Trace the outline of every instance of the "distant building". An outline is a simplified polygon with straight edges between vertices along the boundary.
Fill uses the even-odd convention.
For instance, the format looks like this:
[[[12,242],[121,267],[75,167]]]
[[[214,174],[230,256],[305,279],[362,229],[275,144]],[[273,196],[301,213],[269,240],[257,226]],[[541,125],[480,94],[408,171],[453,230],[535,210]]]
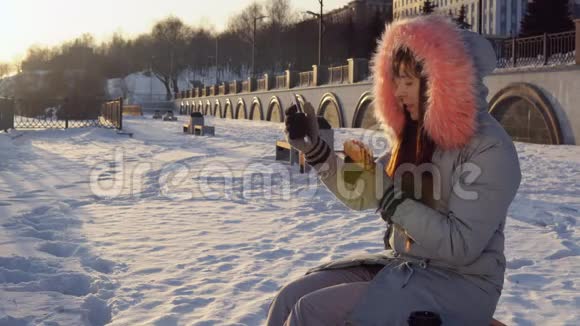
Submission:
[[[570,10],[570,12],[573,18],[580,18],[580,0],[569,0]]]
[[[342,22],[346,22],[352,17],[353,22],[355,25],[363,22],[370,21],[378,14],[383,17],[391,17],[393,0],[355,0],[348,3],[348,4],[342,7],[325,13],[325,20],[329,22],[333,22],[337,23]]]
[[[507,37],[519,34],[520,30],[520,23],[525,15],[529,0],[482,0],[482,33],[492,36]],[[478,25],[478,0],[431,0],[436,7],[435,12],[442,14],[449,14],[450,11],[456,18],[458,16],[461,6],[466,4],[467,23],[471,25],[471,30],[477,31]],[[420,15],[424,4],[424,0],[393,0],[393,20]]]

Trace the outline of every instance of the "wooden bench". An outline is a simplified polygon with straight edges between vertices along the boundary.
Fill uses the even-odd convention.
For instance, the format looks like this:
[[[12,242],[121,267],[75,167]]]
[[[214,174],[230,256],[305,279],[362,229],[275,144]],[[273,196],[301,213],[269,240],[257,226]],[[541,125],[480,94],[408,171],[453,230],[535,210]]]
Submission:
[[[198,125],[194,125],[193,128],[193,134],[202,136],[207,135],[215,136],[215,127],[211,126]]]
[[[169,110],[163,115],[162,120],[165,121],[177,121],[177,117],[175,117],[173,111],[171,110]]]
[[[190,115],[190,117],[189,122],[183,125],[183,132],[193,134],[194,130],[193,126],[197,125],[204,126],[205,124],[204,118],[199,112],[195,112]]]
[[[123,108],[123,115],[140,116],[142,116],[143,115],[142,108],[141,106],[137,105],[124,105]]]
[[[276,154],[275,159],[278,161],[284,161],[288,162],[292,165],[299,163],[299,156],[301,153],[296,149],[291,147],[291,146],[287,141],[283,140],[277,140],[276,143]]]

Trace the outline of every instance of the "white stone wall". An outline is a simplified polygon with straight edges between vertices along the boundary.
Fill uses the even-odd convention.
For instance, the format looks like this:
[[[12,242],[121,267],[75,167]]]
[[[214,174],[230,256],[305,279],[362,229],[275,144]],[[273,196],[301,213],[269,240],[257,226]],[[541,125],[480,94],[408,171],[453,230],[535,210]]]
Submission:
[[[514,83],[527,83],[532,84],[538,87],[543,91],[543,95],[549,100],[554,110],[558,116],[564,139],[564,143],[580,145],[580,91],[580,66],[570,66],[540,69],[518,72],[500,73],[494,74],[488,77],[484,81],[489,90],[488,101],[501,90]]]

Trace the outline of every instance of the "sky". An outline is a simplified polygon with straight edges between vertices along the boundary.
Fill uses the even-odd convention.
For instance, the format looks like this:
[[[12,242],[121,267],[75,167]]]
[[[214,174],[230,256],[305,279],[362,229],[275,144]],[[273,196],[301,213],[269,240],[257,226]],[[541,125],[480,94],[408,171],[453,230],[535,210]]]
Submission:
[[[128,37],[149,31],[154,23],[170,15],[178,16],[188,25],[213,25],[218,31],[224,29],[229,18],[254,1],[250,0],[0,0],[0,62],[8,62],[17,61],[25,55],[28,48],[33,45],[49,46],[58,45],[64,41],[71,40],[85,33],[91,33],[98,41],[105,40],[118,31]],[[292,8],[302,11],[319,9],[319,0],[290,0]],[[324,0],[325,12],[347,4],[350,0]]]

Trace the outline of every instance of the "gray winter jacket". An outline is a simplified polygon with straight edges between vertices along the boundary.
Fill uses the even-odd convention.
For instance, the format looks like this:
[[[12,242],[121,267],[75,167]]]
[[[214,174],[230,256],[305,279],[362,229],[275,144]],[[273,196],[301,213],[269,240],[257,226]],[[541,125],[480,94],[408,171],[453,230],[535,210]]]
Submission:
[[[427,130],[436,144],[431,169],[439,183],[440,197],[433,208],[413,199],[405,199],[392,214],[393,230],[387,233],[388,247],[382,254],[365,254],[326,264],[311,271],[363,264],[406,265],[413,271],[412,266],[421,270],[417,277],[417,282],[425,282],[421,275],[443,274],[461,289],[447,288],[449,283],[414,284],[421,290],[410,297],[419,302],[421,298],[443,296],[447,290],[465,296],[480,296],[473,303],[480,302],[480,308],[465,306],[470,299],[461,297],[449,304],[457,307],[442,307],[432,299],[427,306],[444,311],[453,316],[443,324],[479,323],[483,324],[491,318],[502,288],[505,269],[504,244],[504,232],[507,210],[519,187],[521,176],[517,154],[511,139],[501,126],[487,111],[487,91],[482,79],[495,68],[495,55],[488,41],[473,33],[458,30],[453,23],[442,17],[432,16],[399,21],[387,27],[374,62],[375,112],[389,136],[396,140],[402,128],[398,114],[402,114],[396,106],[388,68],[392,53],[400,46],[408,46],[423,63],[429,82],[430,99],[427,111],[431,120],[425,122]],[[324,184],[348,207],[355,210],[376,209],[384,191],[393,182],[384,172],[384,165],[388,162],[389,154],[383,155],[377,162],[377,173],[364,172],[353,188],[343,181],[343,172],[348,168],[332,151],[326,161],[315,166]],[[393,294],[392,274],[395,268],[376,279],[368,296],[352,314],[351,323],[384,325],[398,319],[387,319],[402,310],[418,308],[412,304],[397,302],[398,310],[388,311],[389,292]],[[407,236],[415,241],[407,253],[405,246]],[[414,281],[409,274],[400,287]]]

